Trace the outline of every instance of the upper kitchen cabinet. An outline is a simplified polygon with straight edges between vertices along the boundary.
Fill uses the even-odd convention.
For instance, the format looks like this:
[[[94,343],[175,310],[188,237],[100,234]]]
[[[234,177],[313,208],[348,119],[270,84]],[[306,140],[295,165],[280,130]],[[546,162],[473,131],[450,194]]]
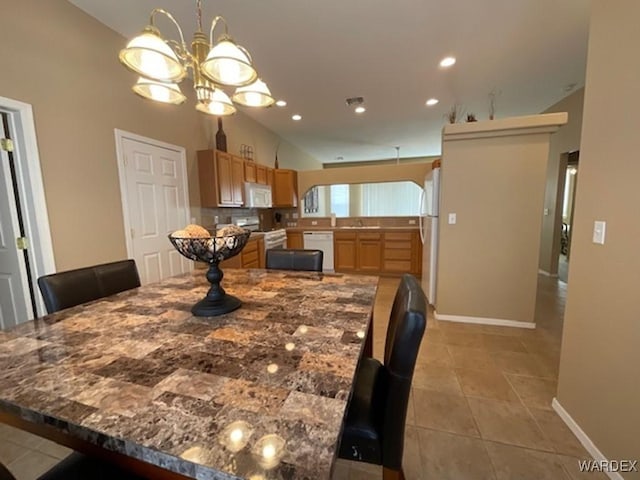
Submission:
[[[276,169],[272,172],[274,173],[273,196],[273,207],[297,207],[298,203],[297,186],[297,172],[293,170],[283,169]]]
[[[197,152],[201,203],[201,207],[239,207],[243,205],[243,185],[245,172],[243,159],[234,156],[228,153],[215,150],[202,150]]]
[[[255,162],[247,160],[244,160],[244,179],[246,182],[257,183],[257,166]]]
[[[265,185],[269,184],[268,179],[268,173],[269,167],[262,165],[257,164],[256,167],[256,183]]]

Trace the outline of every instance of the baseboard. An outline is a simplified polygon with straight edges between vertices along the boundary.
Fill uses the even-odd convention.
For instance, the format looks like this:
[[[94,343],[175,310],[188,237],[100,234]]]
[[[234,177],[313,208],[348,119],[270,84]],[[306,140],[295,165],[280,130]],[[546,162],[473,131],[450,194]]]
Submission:
[[[607,459],[570,415],[562,406],[555,396],[552,401],[552,407],[592,457],[597,461],[607,461]],[[612,480],[624,480],[620,473],[616,472],[603,472]]]
[[[548,277],[552,277],[554,278],[558,277],[558,275],[557,273],[553,274],[539,268],[538,273]]]
[[[454,322],[469,323],[489,325],[511,327],[533,329],[537,328],[535,322],[527,322],[512,320],[481,317],[462,316],[454,315],[440,314],[436,311],[434,311],[434,316],[436,320],[449,321]]]

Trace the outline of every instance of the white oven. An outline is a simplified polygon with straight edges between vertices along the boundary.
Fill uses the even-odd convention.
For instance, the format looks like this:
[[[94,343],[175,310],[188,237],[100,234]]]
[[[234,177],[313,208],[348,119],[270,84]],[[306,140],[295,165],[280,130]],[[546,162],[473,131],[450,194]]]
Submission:
[[[283,249],[287,248],[287,237],[285,229],[265,230],[260,230],[259,217],[255,216],[251,216],[249,217],[245,217],[233,218],[233,224],[240,226],[253,232],[260,232],[264,233],[264,246],[265,252],[269,249]]]
[[[268,231],[264,233],[264,241],[265,251],[271,249],[287,249],[287,237],[285,229],[278,229],[276,230]]]

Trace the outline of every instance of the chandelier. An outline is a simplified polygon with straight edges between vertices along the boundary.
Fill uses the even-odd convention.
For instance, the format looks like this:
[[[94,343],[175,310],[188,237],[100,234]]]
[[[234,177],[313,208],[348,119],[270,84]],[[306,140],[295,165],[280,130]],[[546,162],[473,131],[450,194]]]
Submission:
[[[202,29],[201,0],[196,0],[198,30],[194,34],[190,51],[185,42],[182,29],[171,13],[161,8],[156,8],[151,12],[149,25],[120,51],[119,60],[126,68],[141,76],[132,88],[135,93],[145,98],[164,103],[182,104],[186,99],[178,84],[187,76],[188,69],[192,70],[194,87],[197,100],[196,109],[204,113],[219,116],[230,115],[236,112],[235,103],[250,107],[267,107],[273,104],[274,100],[266,84],[259,79],[249,54],[246,49],[235,43],[229,35],[226,20],[220,16],[213,18],[208,38]],[[166,15],[176,27],[181,41],[164,40],[154,22],[156,14]],[[224,26],[224,32],[214,44],[213,37],[215,28],[220,21]],[[238,87],[230,99],[222,87]]]

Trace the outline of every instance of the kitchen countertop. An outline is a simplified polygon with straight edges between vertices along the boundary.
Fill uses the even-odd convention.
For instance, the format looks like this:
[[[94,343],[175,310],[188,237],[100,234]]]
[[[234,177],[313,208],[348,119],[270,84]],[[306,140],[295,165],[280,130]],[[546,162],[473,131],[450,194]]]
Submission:
[[[407,225],[409,226],[399,226],[388,227],[384,226],[378,227],[338,227],[308,226],[286,227],[287,231],[297,232],[312,231],[325,231],[344,232],[355,231],[359,232],[363,231],[365,232],[390,231],[419,231],[419,226]]]
[[[353,379],[371,317],[378,278],[369,276],[276,271],[225,269],[224,289],[243,300],[243,306],[234,312],[210,319],[191,316],[190,308],[209,288],[201,270],[68,309],[0,333],[0,418],[18,417],[31,423],[52,426],[79,439],[192,478],[222,480],[248,477],[266,472],[282,479],[329,479]],[[273,467],[264,463],[268,452],[257,443],[267,435],[277,435],[284,444],[283,457]]]

